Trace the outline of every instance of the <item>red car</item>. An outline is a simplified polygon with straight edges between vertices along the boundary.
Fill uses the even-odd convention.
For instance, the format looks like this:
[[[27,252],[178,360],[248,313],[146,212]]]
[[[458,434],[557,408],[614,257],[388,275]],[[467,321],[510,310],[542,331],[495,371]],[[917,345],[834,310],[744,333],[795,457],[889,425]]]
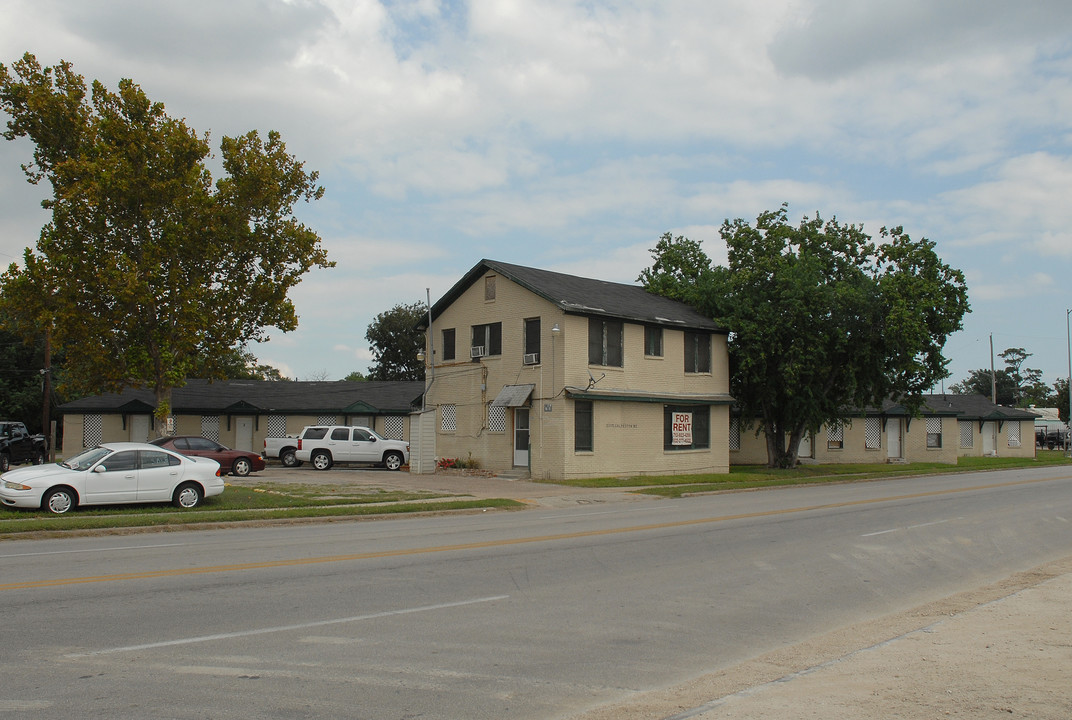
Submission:
[[[151,444],[166,448],[187,456],[207,457],[217,461],[220,465],[222,472],[241,477],[264,470],[266,466],[264,459],[258,454],[250,451],[233,450],[207,438],[196,436],[168,436],[152,440]]]

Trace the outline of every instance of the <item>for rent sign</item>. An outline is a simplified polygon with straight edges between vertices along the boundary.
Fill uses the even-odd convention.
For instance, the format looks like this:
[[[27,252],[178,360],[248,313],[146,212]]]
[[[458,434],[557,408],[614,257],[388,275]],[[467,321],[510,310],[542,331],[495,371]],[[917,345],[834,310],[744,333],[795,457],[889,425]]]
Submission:
[[[686,412],[672,412],[672,445],[693,445],[693,414]]]

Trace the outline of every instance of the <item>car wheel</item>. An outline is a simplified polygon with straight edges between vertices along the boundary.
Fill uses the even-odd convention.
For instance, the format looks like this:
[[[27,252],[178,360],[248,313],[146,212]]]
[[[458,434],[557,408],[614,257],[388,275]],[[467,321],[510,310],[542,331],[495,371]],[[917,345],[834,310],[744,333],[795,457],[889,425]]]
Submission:
[[[42,509],[46,510],[54,514],[63,514],[76,507],[77,503],[75,493],[68,488],[54,488],[46,493],[43,498],[42,505]]]
[[[8,454],[4,453],[5,454],[0,454],[0,473],[6,472],[11,469],[11,465],[10,458]]]
[[[189,482],[180,485],[175,491],[172,502],[174,506],[185,509],[191,509],[197,507],[201,502],[203,496],[201,489],[196,483]]]
[[[248,458],[243,457],[235,460],[232,466],[232,474],[238,477],[244,477],[249,475],[252,469],[252,464]]]
[[[331,468],[333,463],[331,456],[327,451],[316,451],[311,457],[311,461],[315,470],[327,470]]]
[[[404,462],[404,458],[400,453],[394,452],[389,452],[384,457],[384,464],[387,470],[396,471],[400,469]]]
[[[46,457],[44,451],[39,450],[35,452],[32,463],[36,465],[41,465],[45,463]]]
[[[285,448],[280,455],[280,459],[284,467],[297,467],[301,465],[302,461],[298,460],[295,453],[295,449],[291,448]]]

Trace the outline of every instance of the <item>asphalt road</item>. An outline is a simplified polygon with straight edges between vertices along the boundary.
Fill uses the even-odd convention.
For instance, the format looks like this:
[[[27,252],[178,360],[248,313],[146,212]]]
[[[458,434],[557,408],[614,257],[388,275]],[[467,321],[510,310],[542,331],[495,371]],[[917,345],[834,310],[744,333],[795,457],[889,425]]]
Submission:
[[[0,673],[0,713],[22,718],[564,718],[747,660],[823,632],[919,605],[1072,554],[1072,469],[1052,469],[959,475],[649,501],[418,518],[0,543],[0,599],[5,611]]]

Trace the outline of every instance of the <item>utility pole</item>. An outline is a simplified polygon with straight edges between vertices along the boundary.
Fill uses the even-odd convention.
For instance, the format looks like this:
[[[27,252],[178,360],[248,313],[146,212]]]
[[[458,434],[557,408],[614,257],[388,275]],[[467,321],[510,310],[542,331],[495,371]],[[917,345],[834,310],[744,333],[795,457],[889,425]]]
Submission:
[[[996,379],[994,359],[993,337],[991,332],[990,337],[991,372],[992,396],[991,394],[992,403],[996,405]]]
[[[44,367],[42,371],[43,381],[42,424],[42,432],[48,439],[48,444],[50,460],[53,456],[53,440],[50,423],[51,387],[51,328],[46,325],[44,337]]]

